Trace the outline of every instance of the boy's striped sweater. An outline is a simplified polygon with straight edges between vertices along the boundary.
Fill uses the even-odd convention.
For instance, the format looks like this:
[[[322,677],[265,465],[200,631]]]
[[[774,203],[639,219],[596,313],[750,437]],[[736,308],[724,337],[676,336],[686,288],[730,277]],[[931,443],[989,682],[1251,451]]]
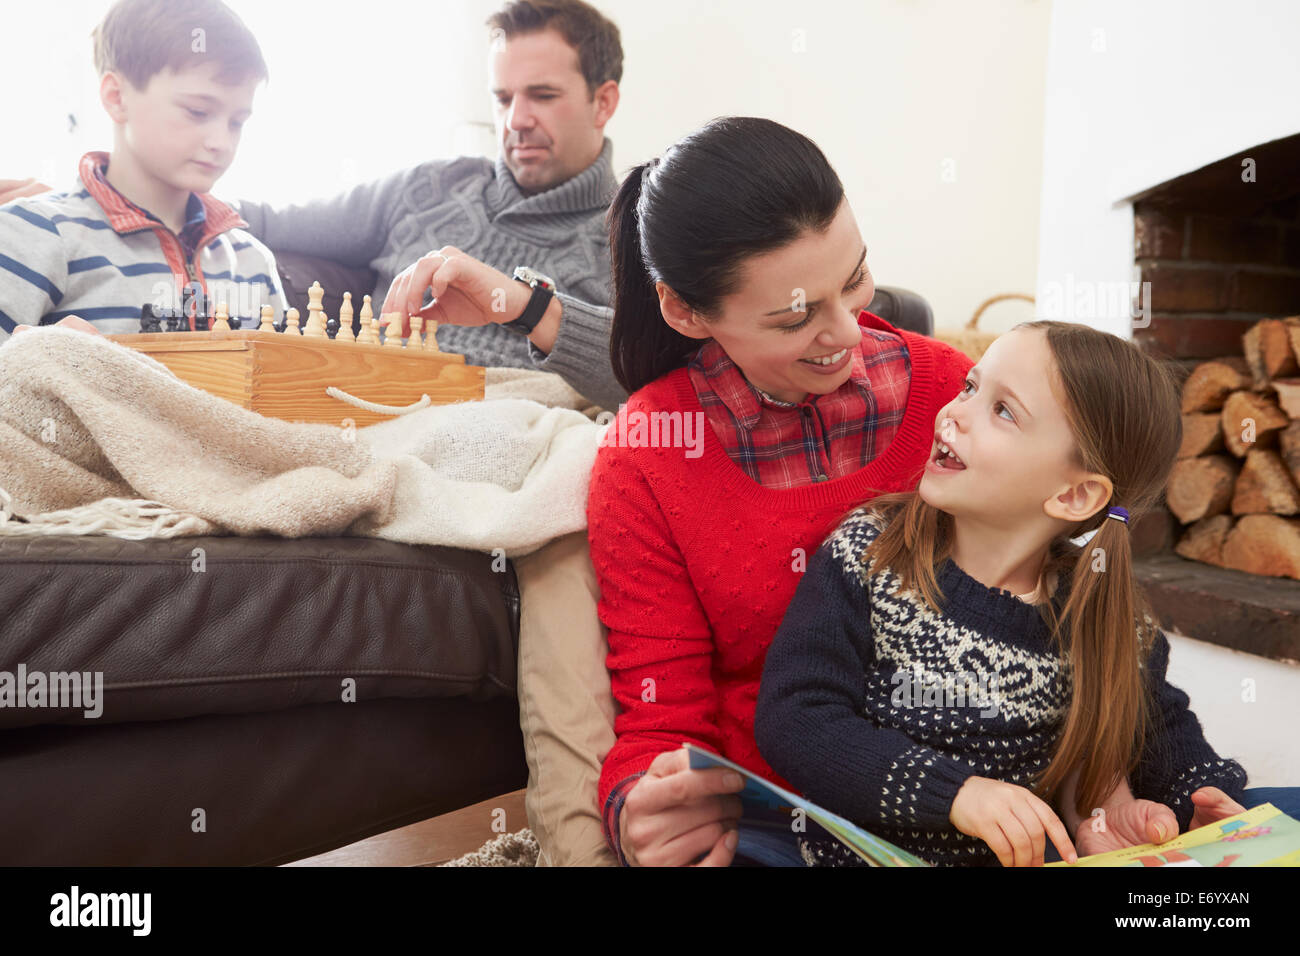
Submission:
[[[1040,608],[974,580],[949,559],[936,571],[944,613],[937,614],[889,568],[870,575],[861,566],[862,553],[885,525],[881,512],[865,504],[849,514],[815,553],[766,655],[753,727],[759,749],[772,768],[809,799],[937,865],[997,865],[997,857],[984,841],[958,831],[948,819],[953,799],[967,778],[978,775],[1024,786],[1049,763],[1069,708],[1070,666],[1060,658]],[[1194,811],[1190,793],[1211,784],[1240,801],[1247,774],[1237,762],[1220,758],[1205,740],[1186,694],[1165,680],[1170,644],[1158,627],[1134,628],[1156,638],[1145,672],[1154,695],[1153,730],[1130,785],[1135,796],[1167,804],[1185,830]],[[803,856],[812,866],[861,863],[835,840],[804,839]],[[1066,575],[1052,598],[1059,613],[1069,592]]]
[[[142,306],[148,302],[158,311],[181,308],[186,285],[202,292],[199,308],[210,315],[217,302],[226,301],[231,314],[255,319],[263,304],[270,304],[278,318],[286,304],[272,253],[242,227],[247,225],[232,208],[207,194],[190,193],[186,225],[180,235],[120,194],[103,176],[110,156],[94,151],[81,158],[78,183],[71,190],[21,198],[0,206],[0,344],[7,340],[16,325],[47,325],[75,313],[105,333],[138,332]]]

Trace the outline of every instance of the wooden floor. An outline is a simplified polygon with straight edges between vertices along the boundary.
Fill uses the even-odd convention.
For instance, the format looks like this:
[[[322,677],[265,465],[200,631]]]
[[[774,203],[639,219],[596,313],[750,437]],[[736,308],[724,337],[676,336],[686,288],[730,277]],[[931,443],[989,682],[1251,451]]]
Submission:
[[[285,866],[427,866],[436,865],[474,851],[502,833],[513,833],[529,826],[524,807],[524,788],[461,809],[380,834],[326,853],[290,863]],[[492,829],[496,819],[502,820],[505,829]]]

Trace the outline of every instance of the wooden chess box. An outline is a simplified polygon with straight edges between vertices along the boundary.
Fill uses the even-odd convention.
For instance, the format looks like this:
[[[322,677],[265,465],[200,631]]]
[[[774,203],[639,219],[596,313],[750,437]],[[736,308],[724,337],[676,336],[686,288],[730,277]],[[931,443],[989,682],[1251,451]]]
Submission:
[[[357,428],[393,419],[392,411],[370,410],[329,394],[328,389],[338,390],[364,402],[396,409],[410,407],[427,394],[432,405],[484,399],[485,368],[467,365],[463,355],[423,349],[342,341],[287,332],[217,330],[209,332],[132,333],[106,336],[111,340],[152,356],[188,384],[256,412],[283,420],[345,426],[350,420]]]

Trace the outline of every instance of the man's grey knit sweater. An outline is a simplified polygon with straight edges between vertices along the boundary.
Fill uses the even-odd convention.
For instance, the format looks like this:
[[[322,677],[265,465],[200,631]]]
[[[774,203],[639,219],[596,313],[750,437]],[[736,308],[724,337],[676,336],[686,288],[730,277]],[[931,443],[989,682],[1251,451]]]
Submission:
[[[613,376],[609,351],[609,333],[612,320],[609,253],[605,217],[618,183],[612,168],[612,142],[606,136],[600,157],[579,174],[546,191],[524,195],[499,152],[495,162],[479,156],[429,161],[357,187],[336,198],[276,209],[264,204],[244,202],[237,205],[252,234],[272,249],[326,257],[351,266],[368,266],[378,273],[372,296],[378,308],[397,274],[430,252],[448,244],[510,276],[516,266],[527,265],[555,279],[563,311],[558,335],[550,354],[544,353],[522,335],[496,324],[477,326],[440,325],[437,334],[441,349],[465,355],[470,365],[532,368],[557,373],[592,403],[614,411],[628,396]]]

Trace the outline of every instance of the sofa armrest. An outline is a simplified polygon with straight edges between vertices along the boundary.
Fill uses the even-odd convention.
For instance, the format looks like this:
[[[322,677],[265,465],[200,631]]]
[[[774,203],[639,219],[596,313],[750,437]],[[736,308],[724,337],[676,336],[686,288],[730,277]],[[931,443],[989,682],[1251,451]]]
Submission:
[[[885,286],[876,288],[874,296],[867,310],[883,319],[894,327],[927,336],[933,336],[933,312],[927,301],[921,295],[906,289]]]

